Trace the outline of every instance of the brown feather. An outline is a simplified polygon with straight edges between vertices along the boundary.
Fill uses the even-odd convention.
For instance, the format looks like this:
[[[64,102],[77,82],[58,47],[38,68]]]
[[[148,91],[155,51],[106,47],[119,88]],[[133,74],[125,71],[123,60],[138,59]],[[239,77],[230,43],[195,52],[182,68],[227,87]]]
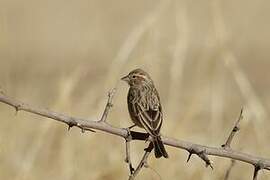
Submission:
[[[163,121],[162,109],[158,92],[155,87],[151,78],[147,73],[140,69],[137,69],[129,73],[128,77],[128,81],[127,81],[130,86],[127,99],[129,113],[131,118],[135,125],[139,127],[144,128],[153,138],[153,142],[155,150],[155,154],[157,158],[164,156],[166,159],[168,156],[160,137],[160,131]]]

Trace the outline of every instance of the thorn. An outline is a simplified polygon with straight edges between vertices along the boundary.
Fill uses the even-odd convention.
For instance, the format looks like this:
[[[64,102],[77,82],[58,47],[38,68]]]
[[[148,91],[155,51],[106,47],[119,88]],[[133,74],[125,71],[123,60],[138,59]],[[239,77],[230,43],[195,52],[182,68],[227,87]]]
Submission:
[[[17,115],[20,110],[20,106],[22,105],[18,105],[16,106],[15,107],[15,117]]]
[[[223,144],[221,146],[222,148],[226,148],[224,147],[227,145]]]
[[[85,133],[85,129],[83,128],[81,128],[81,132],[84,133]]]
[[[257,180],[259,169],[260,171],[260,167],[256,165],[255,165],[253,177],[253,180]]]
[[[85,131],[84,127],[82,127],[80,123],[78,123],[75,125],[81,129],[81,133],[84,133]]]
[[[234,132],[236,132],[240,130],[241,129],[237,126],[236,125],[233,129]]]
[[[211,163],[206,166],[206,167],[210,166],[210,167],[213,171],[214,169],[212,165],[212,162],[209,162]]]
[[[193,152],[189,152],[189,154],[186,162],[188,163],[190,159],[193,154]]]
[[[258,163],[254,165],[254,169],[253,180],[257,180],[258,174],[260,170],[264,169],[265,166],[264,165],[262,161],[260,161],[262,160],[258,161]]]
[[[222,144],[221,147],[225,149],[230,149],[231,148],[229,144]]]
[[[135,170],[132,166],[131,163],[129,166],[130,170],[130,172],[132,175]]]
[[[72,121],[67,123],[68,127],[68,132],[74,125],[75,127],[76,123]]]
[[[200,152],[199,151],[198,156],[206,163],[206,167],[210,166],[212,170],[214,169],[212,165],[212,163],[206,154],[205,150],[204,150]]]
[[[70,129],[75,125],[69,124],[68,124],[68,131],[70,131]]]
[[[188,163],[191,157],[194,153],[196,153],[194,149],[192,148],[191,148],[188,150],[189,154],[186,162]]]

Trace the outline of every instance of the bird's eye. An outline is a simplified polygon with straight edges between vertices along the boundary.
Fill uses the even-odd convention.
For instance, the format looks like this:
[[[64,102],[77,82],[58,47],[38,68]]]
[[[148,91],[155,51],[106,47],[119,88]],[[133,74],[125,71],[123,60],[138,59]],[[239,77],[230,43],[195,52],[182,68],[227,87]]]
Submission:
[[[132,75],[132,78],[135,79],[137,77],[134,75]]]

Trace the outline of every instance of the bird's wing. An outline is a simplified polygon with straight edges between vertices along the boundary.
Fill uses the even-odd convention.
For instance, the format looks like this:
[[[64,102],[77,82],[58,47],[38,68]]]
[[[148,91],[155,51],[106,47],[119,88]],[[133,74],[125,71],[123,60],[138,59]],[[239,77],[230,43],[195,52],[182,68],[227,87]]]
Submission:
[[[138,118],[141,123],[146,131],[151,135],[154,136],[158,136],[159,134],[160,128],[162,124],[163,119],[162,115],[162,111],[161,106],[159,102],[159,100],[155,93],[150,96],[147,96],[151,99],[145,100],[147,99],[142,99],[138,101],[134,104],[135,108],[138,113]]]

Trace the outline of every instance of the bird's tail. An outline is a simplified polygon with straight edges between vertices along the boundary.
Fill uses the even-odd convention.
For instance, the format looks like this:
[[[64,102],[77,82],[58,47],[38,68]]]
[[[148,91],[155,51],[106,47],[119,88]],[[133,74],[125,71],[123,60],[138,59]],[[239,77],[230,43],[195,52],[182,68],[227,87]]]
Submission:
[[[159,158],[163,156],[163,157],[167,158],[169,157],[166,151],[163,143],[160,136],[156,136],[155,138],[154,136],[153,142],[154,146],[155,156],[157,158]]]

